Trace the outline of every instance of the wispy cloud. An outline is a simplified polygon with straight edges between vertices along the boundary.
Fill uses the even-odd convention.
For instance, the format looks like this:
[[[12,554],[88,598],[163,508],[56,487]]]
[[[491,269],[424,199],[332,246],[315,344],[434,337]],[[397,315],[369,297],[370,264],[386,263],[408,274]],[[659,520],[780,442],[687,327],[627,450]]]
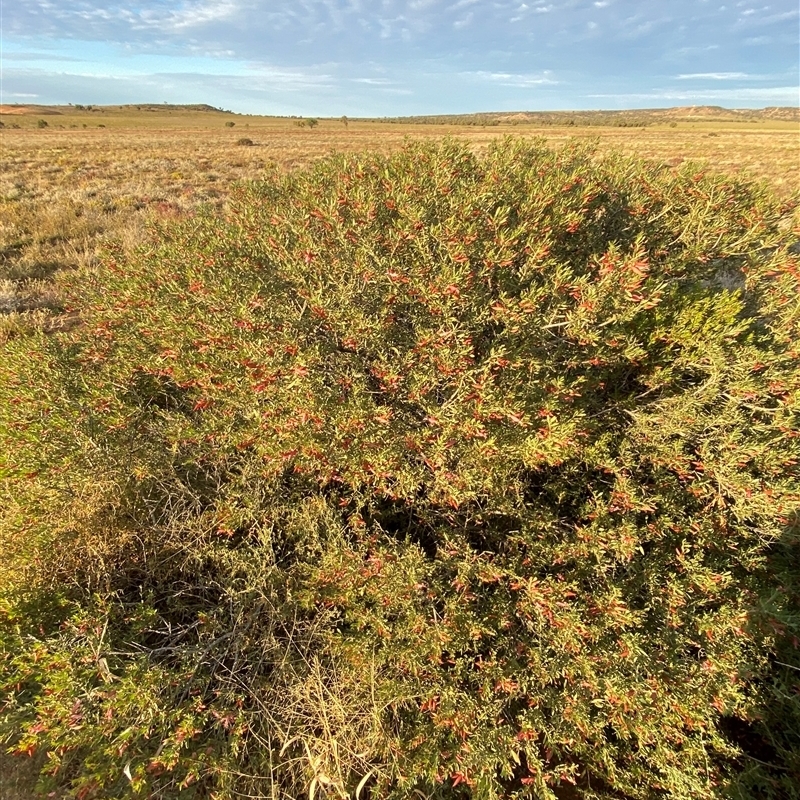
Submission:
[[[142,91],[157,92],[154,75],[249,75],[253,83],[237,80],[229,85],[245,108],[274,92],[289,109],[291,90],[315,113],[325,91],[330,105],[379,116],[389,105],[382,100],[394,93],[397,113],[431,113],[464,110],[517,110],[522,102],[554,108],[575,107],[595,97],[628,97],[628,102],[651,102],[654,85],[677,83],[671,99],[703,102],[703,91],[737,91],[737,102],[759,102],[734,88],[741,82],[780,92],[798,80],[797,0],[635,0],[379,0],[138,0],[132,5],[121,0],[3,0],[4,89],[8,92],[38,92],[35,80],[10,71],[10,65],[48,66],[47,75],[65,71],[62,78],[49,77],[44,97],[82,102],[74,92],[91,84],[69,83],[77,72],[141,81]],[[188,86],[190,79],[169,79],[169,86]],[[86,62],[69,74],[69,61]],[[207,84],[207,91],[222,91],[221,84]]]
[[[202,0],[201,2],[181,7],[169,13],[165,19],[160,20],[161,24],[165,23],[171,26],[174,30],[179,32],[184,30],[215,23],[236,17],[243,9],[241,4],[235,0]]]
[[[552,78],[551,74],[548,70],[540,74],[525,74],[502,72],[494,72],[479,71],[462,73],[465,76],[489,82],[508,87],[521,88],[528,88],[546,85],[555,85],[559,82]]]
[[[757,11],[754,9],[749,9],[744,12],[740,12],[737,22],[738,26],[745,27],[763,27],[787,22],[800,17],[800,10],[794,8],[784,11],[775,11],[772,13],[763,13],[773,7],[767,6]],[[749,11],[753,13],[746,13]]]
[[[400,85],[398,82],[383,78],[368,77],[350,78],[351,83],[361,84],[368,87],[372,87],[374,91],[386,94],[391,94],[405,96],[413,95],[413,90],[407,87]]]
[[[749,79],[755,77],[742,72],[706,72],[704,73],[698,73],[680,74],[675,77],[679,80],[724,80]]]
[[[456,11],[476,5],[481,0],[457,0],[459,1],[449,6],[447,10],[450,11]]]
[[[70,62],[77,63],[86,60],[75,56],[43,51],[38,52],[12,51],[5,51],[2,56],[3,60],[7,62],[12,61],[62,62]]]
[[[587,98],[614,100],[632,104],[644,101],[657,101],[662,104],[666,101],[692,104],[715,101],[729,103],[736,107],[749,105],[754,101],[767,105],[778,104],[797,105],[798,97],[798,87],[793,86],[728,89],[711,89],[692,91],[656,90],[647,92],[587,94]]]

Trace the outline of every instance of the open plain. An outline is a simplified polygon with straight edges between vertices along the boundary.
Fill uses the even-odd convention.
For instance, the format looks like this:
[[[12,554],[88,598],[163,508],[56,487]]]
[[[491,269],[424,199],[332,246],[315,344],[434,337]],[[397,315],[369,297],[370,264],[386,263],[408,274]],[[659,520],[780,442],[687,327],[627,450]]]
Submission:
[[[563,114],[416,118],[412,121],[323,119],[311,127],[300,119],[237,115],[215,109],[171,106],[77,107],[2,106],[0,113],[3,160],[0,166],[0,341],[26,325],[40,324],[57,305],[57,274],[62,269],[95,266],[103,247],[113,241],[126,248],[140,241],[149,220],[185,215],[203,207],[221,207],[235,183],[256,179],[273,165],[282,171],[304,166],[332,152],[391,151],[407,140],[451,137],[465,141],[478,151],[500,136],[541,137],[554,144],[573,138],[595,140],[600,153],[614,150],[676,166],[687,160],[705,162],[711,171],[747,173],[768,182],[780,196],[789,197],[800,188],[800,123],[789,115],[739,116],[723,109],[673,109],[656,112],[623,112],[622,117]]]

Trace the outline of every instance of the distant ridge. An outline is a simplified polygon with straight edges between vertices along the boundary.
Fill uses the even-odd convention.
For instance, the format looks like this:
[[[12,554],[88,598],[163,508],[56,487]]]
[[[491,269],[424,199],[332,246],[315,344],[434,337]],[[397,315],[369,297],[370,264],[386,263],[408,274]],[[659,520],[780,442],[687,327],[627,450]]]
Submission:
[[[778,119],[800,120],[800,108],[790,107],[768,107],[762,110],[763,116],[767,118]]]
[[[636,127],[684,121],[750,122],[762,120],[800,122],[800,107],[768,107],[760,109],[730,109],[719,106],[703,105],[645,109],[565,111],[520,111],[482,112],[462,114],[423,115],[391,117],[351,118],[386,123],[463,125],[493,126],[522,124]],[[116,113],[200,113],[234,115],[233,112],[207,104],[138,103],[119,105],[54,105],[8,104],[0,105],[0,115],[61,115],[79,112]]]
[[[208,104],[164,104],[142,103],[140,104],[128,104],[116,106],[104,106],[104,108],[131,111],[135,110],[155,112],[167,110],[182,111],[229,113],[223,109],[212,106]]]
[[[46,115],[64,114],[74,112],[133,112],[137,111],[150,112],[187,112],[222,113],[231,114],[232,112],[206,104],[192,104],[141,103],[137,104],[105,105],[79,104],[57,105],[17,104],[6,104],[0,105],[0,114],[17,115],[29,114]]]
[[[769,107],[762,109],[728,109],[718,106],[690,106],[665,109],[660,111],[654,110],[650,113],[677,118],[692,118],[703,117],[715,119],[723,119],[760,118],[794,120],[800,120],[800,108],[790,107]]]
[[[729,109],[718,106],[685,106],[668,108],[614,110],[485,112],[460,115],[435,115],[380,118],[385,122],[428,124],[507,125],[531,124],[554,125],[589,125],[629,127],[640,127],[667,122],[688,121],[726,121],[739,122],[763,120],[800,121],[800,107],[769,107],[761,109]]]

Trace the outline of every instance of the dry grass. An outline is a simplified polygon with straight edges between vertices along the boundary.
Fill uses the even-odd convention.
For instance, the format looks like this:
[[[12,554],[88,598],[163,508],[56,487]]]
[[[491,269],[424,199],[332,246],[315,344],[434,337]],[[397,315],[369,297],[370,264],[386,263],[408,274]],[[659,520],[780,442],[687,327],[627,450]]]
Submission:
[[[778,193],[789,196],[800,187],[800,146],[796,123],[780,121],[663,123],[645,128],[509,125],[492,127],[371,122],[324,120],[314,129],[297,127],[296,120],[232,115],[216,112],[106,110],[51,114],[0,114],[5,126],[0,133],[5,158],[0,168],[0,341],[42,323],[45,316],[36,309],[58,309],[58,273],[64,269],[95,267],[104,244],[112,239],[128,249],[141,241],[149,219],[182,216],[202,206],[221,206],[235,182],[255,178],[271,163],[288,170],[305,165],[333,151],[390,150],[399,147],[406,138],[437,138],[447,135],[465,139],[479,150],[500,135],[541,136],[557,144],[573,137],[597,139],[601,150],[619,150],[675,165],[687,159],[707,160],[712,170],[746,172],[768,180]],[[251,147],[235,146],[244,135],[254,143]],[[47,128],[36,127],[40,119],[47,120]]]

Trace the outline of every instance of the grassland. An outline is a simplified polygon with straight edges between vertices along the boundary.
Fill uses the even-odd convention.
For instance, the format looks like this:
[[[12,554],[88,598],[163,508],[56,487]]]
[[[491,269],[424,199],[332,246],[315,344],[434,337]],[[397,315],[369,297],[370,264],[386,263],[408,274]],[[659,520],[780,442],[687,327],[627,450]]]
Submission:
[[[509,115],[480,126],[481,117],[463,118],[472,124],[449,124],[447,118],[427,118],[413,122],[321,120],[316,128],[300,127],[297,119],[237,115],[210,108],[143,106],[84,109],[57,107],[5,107],[1,109],[3,160],[0,177],[0,340],[32,321],[45,319],[39,310],[57,307],[57,288],[53,279],[59,269],[94,266],[103,243],[113,239],[128,248],[139,241],[148,220],[187,214],[202,206],[220,206],[235,182],[255,178],[271,163],[286,171],[309,163],[332,151],[393,150],[407,138],[457,137],[479,150],[499,136],[543,137],[554,144],[572,137],[596,139],[601,151],[615,149],[674,165],[686,160],[707,160],[710,170],[747,172],[769,181],[780,195],[788,196],[800,186],[800,144],[797,121],[768,118],[739,118],[672,114],[646,118],[647,127],[617,127],[613,124],[575,125],[575,115],[549,115],[546,120]],[[236,144],[242,139],[252,140],[252,146]]]

